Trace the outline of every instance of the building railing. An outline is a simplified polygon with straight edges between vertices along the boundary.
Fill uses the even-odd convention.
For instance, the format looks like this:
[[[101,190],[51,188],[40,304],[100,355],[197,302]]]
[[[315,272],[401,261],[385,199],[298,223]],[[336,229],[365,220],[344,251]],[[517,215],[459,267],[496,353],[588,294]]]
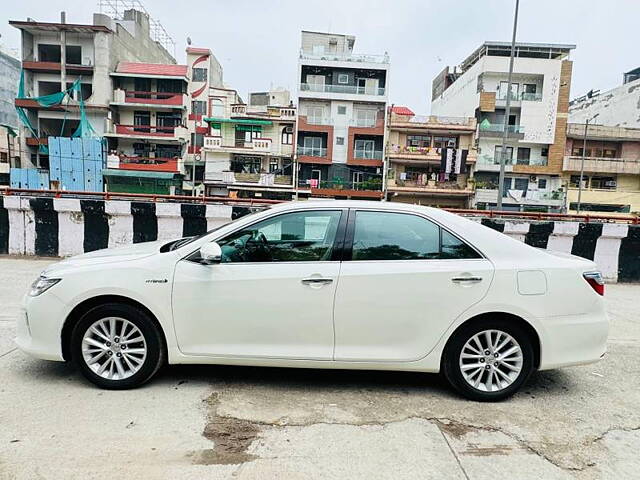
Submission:
[[[297,154],[300,156],[305,156],[318,157],[323,158],[327,156],[327,148],[315,147],[311,147],[297,146]]]
[[[369,159],[382,160],[383,156],[383,151],[379,150],[354,149],[354,158],[361,159]]]
[[[342,54],[338,53],[328,53],[316,54],[305,52],[301,50],[300,53],[300,59],[302,59],[332,61],[344,61],[368,63],[376,63],[389,64],[389,56],[386,54],[381,55],[375,54],[360,54],[346,53]]]
[[[415,115],[408,120],[411,123],[438,124],[439,125],[450,125],[469,126],[473,125],[474,119],[473,117],[464,117],[442,116],[437,116],[433,115],[429,116],[425,115]]]
[[[363,191],[382,191],[382,179],[371,179],[358,182],[342,180],[334,180],[330,181],[324,180],[308,179],[306,180],[299,180],[298,186],[302,188],[323,189],[352,190]]]
[[[584,171],[598,173],[615,173],[640,174],[640,159],[627,159],[618,157],[614,158],[602,157],[584,157]],[[563,163],[563,170],[577,172],[581,170],[583,165],[581,156],[565,156]]]
[[[148,91],[137,91],[125,90],[125,103],[151,104],[172,105],[183,105],[183,93]]]
[[[407,187],[418,188],[427,190],[431,189],[438,190],[454,190],[462,192],[473,192],[473,188],[471,184],[461,186],[456,182],[451,181],[441,182],[429,179],[425,182],[414,179],[400,180],[402,179],[395,179],[395,186],[400,187]]]
[[[138,135],[149,136],[159,136],[172,137],[175,135],[175,131],[177,127],[173,126],[138,125],[129,125],[115,124],[115,130],[117,134],[133,135],[134,136]]]
[[[332,119],[328,117],[308,116],[306,118],[306,122],[307,124],[316,125],[332,125],[333,123]]]
[[[522,93],[521,94],[521,100],[524,101],[542,101],[542,93],[530,93],[524,92]]]
[[[486,125],[480,124],[478,129],[482,132],[495,132],[502,133],[504,130],[504,124],[494,124]],[[507,133],[524,133],[524,127],[520,125],[507,125]]]
[[[214,172],[207,174],[205,180],[210,182],[228,184],[228,185],[241,184],[249,184],[263,186],[286,186],[293,187],[292,175],[282,175],[274,173],[244,173],[227,171],[225,172]]]
[[[300,91],[305,91],[329,93],[344,94],[368,95],[379,96],[385,96],[385,88],[366,87],[346,85],[318,84],[301,83],[300,86]]]
[[[242,140],[236,140],[233,145],[223,145],[223,141],[222,137],[216,136],[205,136],[203,140],[203,148],[208,149],[245,149],[257,152],[271,152],[272,148],[272,139],[268,138],[256,138],[249,142]]]
[[[377,123],[377,119],[365,119],[359,118],[361,119],[355,118],[357,119],[351,119],[349,123],[352,126],[370,128],[375,127]]]
[[[130,156],[123,155],[119,157],[119,164],[117,168],[128,170],[164,171],[173,172],[180,172],[180,160],[177,158]],[[107,165],[108,168],[112,168],[108,160]]]

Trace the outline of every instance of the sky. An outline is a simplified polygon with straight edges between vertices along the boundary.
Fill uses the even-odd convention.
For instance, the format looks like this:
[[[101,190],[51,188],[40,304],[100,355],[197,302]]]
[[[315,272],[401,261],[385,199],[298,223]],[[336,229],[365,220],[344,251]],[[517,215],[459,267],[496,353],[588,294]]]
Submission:
[[[176,42],[176,58],[179,63],[185,62],[186,39],[190,36],[193,46],[210,48],[223,66],[225,84],[237,90],[245,100],[249,91],[263,91],[271,87],[285,87],[295,93],[300,30],[325,31],[356,35],[355,52],[374,54],[388,53],[391,60],[389,83],[389,103],[405,105],[420,114],[429,114],[431,81],[446,66],[456,65],[486,40],[511,41],[515,0],[201,0],[142,0],[150,15],[160,21]],[[570,54],[574,64],[571,94],[572,98],[582,95],[591,89],[607,90],[621,84],[623,72],[640,66],[640,57],[637,36],[637,23],[640,13],[640,0],[521,0],[516,41],[574,44],[578,47]],[[4,19],[0,23],[0,44],[5,48],[19,48],[20,42],[19,31],[8,25],[8,19],[23,20],[30,17],[40,21],[59,21],[60,11],[67,10],[67,23],[92,23],[92,12],[97,11],[97,1],[41,0],[6,1],[2,9]]]

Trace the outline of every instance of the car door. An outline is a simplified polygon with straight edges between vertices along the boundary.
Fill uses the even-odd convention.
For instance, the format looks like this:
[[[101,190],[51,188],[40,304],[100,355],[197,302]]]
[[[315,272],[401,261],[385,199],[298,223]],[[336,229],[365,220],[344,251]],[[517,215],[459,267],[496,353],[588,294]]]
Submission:
[[[334,337],[332,310],[340,264],[338,256],[344,236],[346,213],[339,209],[324,209],[282,213],[241,228],[218,240],[222,250],[222,260],[220,264],[206,265],[199,263],[199,250],[177,263],[174,275],[172,303],[175,329],[180,350],[185,354],[242,357],[260,357],[327,360],[332,358]]]
[[[342,264],[334,311],[335,333],[335,361],[411,361],[420,359],[429,353],[453,321],[463,312],[485,296],[493,276],[493,265],[473,248],[456,236],[427,218],[417,214],[387,211],[361,210],[350,210],[345,246],[345,260]]]

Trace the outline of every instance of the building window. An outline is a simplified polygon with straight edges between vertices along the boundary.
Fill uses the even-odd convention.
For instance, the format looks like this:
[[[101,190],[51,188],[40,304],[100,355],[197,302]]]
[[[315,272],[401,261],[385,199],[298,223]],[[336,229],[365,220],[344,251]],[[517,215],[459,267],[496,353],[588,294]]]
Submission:
[[[293,127],[289,126],[287,126],[282,129],[281,142],[282,145],[291,145],[293,142]]]
[[[202,115],[206,114],[206,102],[204,101],[203,101],[196,100],[192,101],[192,114],[198,115]]]
[[[579,188],[580,180],[580,175],[571,175],[570,178],[570,186],[572,187]],[[583,178],[583,188],[587,188],[589,182],[588,181],[588,176],[584,175]]]
[[[517,152],[517,164],[522,165],[528,165],[530,160],[530,157],[531,149],[527,147],[518,147]]]
[[[425,135],[407,135],[407,147],[429,147],[431,143],[431,136]]]
[[[602,154],[603,158],[615,158],[617,153],[615,149],[610,149],[604,148]]]
[[[337,109],[337,113],[341,115],[346,115],[346,106],[338,106]]]
[[[306,155],[318,157],[323,157],[326,153],[326,149],[322,147],[323,140],[322,137],[305,137],[303,141],[303,146],[301,154]]]
[[[344,145],[344,137],[336,137],[336,145]]]
[[[249,156],[235,155],[231,161],[231,170],[235,173],[253,173],[251,174],[261,173],[261,158],[257,156]]]
[[[514,178],[514,190],[518,190],[524,192],[522,196],[526,195],[526,192],[528,188],[528,182],[529,182],[528,178]]]
[[[546,189],[547,187],[547,179],[538,179],[538,188],[542,190]]]
[[[338,74],[338,83],[341,84],[348,84],[349,82],[349,78],[348,74],[340,73],[342,74]]]
[[[207,75],[208,69],[206,68],[193,68],[192,71],[192,81],[201,82],[207,81]]]
[[[355,121],[356,126],[361,127],[374,127],[376,123],[377,111],[370,109],[358,109],[355,111],[356,123]]]
[[[457,144],[457,138],[455,137],[434,137],[434,147],[439,148],[456,148]]]
[[[541,150],[541,156],[546,158],[547,156],[548,158],[548,151],[549,151],[548,147],[542,147]]]
[[[269,161],[269,173],[277,173],[279,170],[279,160],[276,158],[271,158]]]
[[[191,145],[197,147],[202,147],[204,144],[204,135],[199,133],[192,133],[191,136]]]
[[[615,177],[592,176],[591,178],[590,187],[596,189],[615,190],[617,186],[617,182]]]
[[[494,154],[494,161],[496,164],[500,164],[501,156],[501,152],[502,150],[500,145],[496,145],[495,147]],[[506,160],[507,162],[511,162],[513,158],[513,147],[506,146]]]

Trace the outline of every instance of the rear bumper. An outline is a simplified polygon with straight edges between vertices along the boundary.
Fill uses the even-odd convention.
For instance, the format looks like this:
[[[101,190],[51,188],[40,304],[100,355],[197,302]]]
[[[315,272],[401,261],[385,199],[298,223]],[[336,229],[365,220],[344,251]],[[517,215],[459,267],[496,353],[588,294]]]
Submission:
[[[609,319],[603,308],[602,311],[591,312],[586,314],[550,317],[544,320],[544,333],[541,339],[541,355],[540,370],[550,369],[567,366],[593,363],[599,361],[606,353],[606,345],[609,329]]]

